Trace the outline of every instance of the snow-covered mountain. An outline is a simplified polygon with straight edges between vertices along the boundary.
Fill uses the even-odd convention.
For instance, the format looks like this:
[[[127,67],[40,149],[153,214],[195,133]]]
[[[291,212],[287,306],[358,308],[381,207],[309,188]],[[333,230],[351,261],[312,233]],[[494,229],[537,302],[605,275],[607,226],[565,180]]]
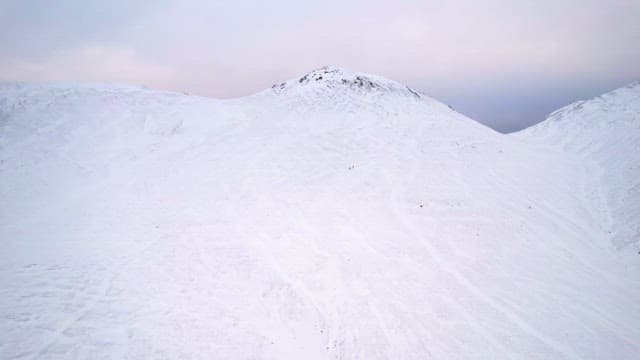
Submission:
[[[578,101],[551,114],[547,120],[518,134],[530,141],[558,147],[560,151],[567,151],[581,155],[584,163],[591,166],[590,174],[596,180],[593,184],[593,197],[602,202],[599,206],[602,214],[600,222],[613,237],[613,243],[620,248],[640,241],[640,81],[587,101]]]
[[[639,104],[636,87],[602,96],[610,106],[594,106],[588,114],[566,109],[539,126],[516,135],[502,135],[471,120],[423,94],[388,79],[335,68],[323,68],[242,99],[217,100],[127,86],[96,84],[0,84],[0,315],[0,358],[258,358],[555,359],[634,359],[640,350],[640,265],[637,253],[637,201],[619,201],[637,190],[637,164]],[[605,110],[612,125],[595,124]]]

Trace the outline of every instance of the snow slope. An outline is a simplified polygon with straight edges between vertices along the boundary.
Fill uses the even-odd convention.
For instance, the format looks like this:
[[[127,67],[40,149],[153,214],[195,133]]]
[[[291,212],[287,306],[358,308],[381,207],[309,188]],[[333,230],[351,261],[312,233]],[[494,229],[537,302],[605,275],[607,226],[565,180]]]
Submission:
[[[610,227],[601,224],[607,192],[593,192],[603,182],[592,174],[591,156],[532,140],[533,135],[504,136],[470,120],[438,102],[389,79],[327,67],[249,97],[222,101],[126,86],[95,84],[0,84],[0,333],[0,358],[48,359],[71,358],[177,358],[460,359],[634,359],[640,350],[640,290],[638,258],[634,251],[612,247]],[[630,186],[625,174],[617,184]]]
[[[593,190],[593,197],[602,199],[602,203],[595,206],[603,209],[601,222],[607,231],[612,234],[614,244],[619,247],[640,243],[640,185],[640,81],[587,101],[578,101],[551,114],[547,120],[522,132],[518,135],[531,142],[558,147],[560,151],[567,151],[580,155],[584,163],[591,166],[590,172],[595,179]]]

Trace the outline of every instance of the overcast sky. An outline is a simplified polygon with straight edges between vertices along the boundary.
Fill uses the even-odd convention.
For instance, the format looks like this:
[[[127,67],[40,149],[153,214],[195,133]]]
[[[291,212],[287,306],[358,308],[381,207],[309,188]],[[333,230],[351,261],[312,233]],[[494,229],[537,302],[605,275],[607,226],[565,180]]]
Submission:
[[[475,0],[311,1],[293,0],[247,1],[112,0],[108,1],[74,0],[0,0],[0,80],[112,81],[145,84],[152,87],[223,98],[251,94],[278,82],[297,76],[324,65],[342,66],[353,70],[379,74],[404,83],[447,103],[475,119],[504,131],[513,130],[543,119],[548,112],[575,100],[595,95],[640,79],[640,0],[484,0]]]

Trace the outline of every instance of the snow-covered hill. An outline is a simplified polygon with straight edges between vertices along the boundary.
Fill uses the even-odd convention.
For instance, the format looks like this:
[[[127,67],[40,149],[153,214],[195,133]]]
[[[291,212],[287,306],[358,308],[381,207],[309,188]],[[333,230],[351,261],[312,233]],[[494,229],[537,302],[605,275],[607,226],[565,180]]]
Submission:
[[[640,243],[640,81],[610,92],[590,100],[576,102],[551,114],[547,120],[522,132],[520,136],[529,141],[558,147],[560,151],[567,151],[581,155],[583,162],[591,166],[590,174],[594,179],[593,196],[596,200],[600,198],[602,203],[594,206],[601,208],[601,223],[613,237],[613,241],[616,246],[621,247]]]
[[[640,267],[635,248],[612,246],[614,223],[602,225],[609,194],[593,171],[595,163],[588,154],[532,140],[534,134],[503,135],[486,128],[426,96],[388,79],[325,67],[249,97],[223,101],[125,86],[93,84],[1,84],[0,89],[0,300],[0,358],[269,358],[600,359],[633,359],[640,350]],[[625,172],[615,184],[632,189],[635,179]],[[636,128],[627,131],[637,139],[637,114],[630,117]],[[637,229],[638,219],[629,219],[629,227]]]

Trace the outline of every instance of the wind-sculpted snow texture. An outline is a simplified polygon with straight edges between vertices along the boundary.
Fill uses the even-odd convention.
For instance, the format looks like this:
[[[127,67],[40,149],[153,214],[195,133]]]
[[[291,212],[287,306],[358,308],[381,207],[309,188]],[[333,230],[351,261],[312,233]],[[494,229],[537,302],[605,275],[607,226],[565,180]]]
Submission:
[[[622,106],[625,111],[590,111],[587,118],[569,109],[551,117],[548,124],[519,135],[501,135],[453,111],[449,107],[389,79],[325,67],[249,97],[222,101],[127,86],[92,84],[1,84],[0,92],[0,358],[7,359],[541,359],[635,359],[640,351],[640,258],[637,247],[637,208],[638,88],[622,89],[597,100]],[[551,130],[556,121],[563,131]]]

